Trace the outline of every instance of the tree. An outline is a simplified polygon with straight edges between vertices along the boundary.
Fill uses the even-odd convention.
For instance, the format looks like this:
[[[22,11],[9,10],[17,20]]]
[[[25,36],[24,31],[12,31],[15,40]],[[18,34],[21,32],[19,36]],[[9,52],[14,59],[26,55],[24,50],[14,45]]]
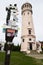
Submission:
[[[18,43],[17,47],[16,45],[13,44],[15,43],[10,44],[6,44],[5,42],[4,49],[6,51],[9,45],[11,47],[9,48],[13,51],[20,51],[20,47],[21,47]]]

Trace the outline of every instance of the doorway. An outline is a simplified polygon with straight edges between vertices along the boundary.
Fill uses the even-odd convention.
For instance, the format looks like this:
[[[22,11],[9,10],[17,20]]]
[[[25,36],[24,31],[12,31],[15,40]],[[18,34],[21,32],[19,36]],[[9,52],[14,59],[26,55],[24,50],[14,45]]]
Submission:
[[[30,50],[32,50],[32,43],[30,43]]]

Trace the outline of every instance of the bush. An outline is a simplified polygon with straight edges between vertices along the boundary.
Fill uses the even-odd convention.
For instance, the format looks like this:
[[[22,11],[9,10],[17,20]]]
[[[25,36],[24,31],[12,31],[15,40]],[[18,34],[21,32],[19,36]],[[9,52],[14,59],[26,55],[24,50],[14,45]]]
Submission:
[[[20,51],[20,48],[19,43],[17,46],[12,43],[13,44],[9,44],[5,43],[4,48],[5,52],[7,49],[11,49],[13,51]]]
[[[12,46],[12,51],[20,51],[20,48],[19,43],[17,46],[15,45]]]

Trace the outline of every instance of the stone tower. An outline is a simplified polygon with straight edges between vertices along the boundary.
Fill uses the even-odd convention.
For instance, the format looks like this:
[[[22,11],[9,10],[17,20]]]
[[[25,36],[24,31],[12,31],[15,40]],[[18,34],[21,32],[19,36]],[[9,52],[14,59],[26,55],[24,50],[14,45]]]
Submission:
[[[32,5],[30,3],[26,3],[22,5],[21,10],[22,8],[22,14],[21,12],[22,16],[22,35],[21,39],[22,37],[21,49],[22,53],[24,51],[25,52],[29,52],[30,54],[31,50],[36,50],[36,39],[35,35],[33,22],[32,15],[33,14],[32,9]]]

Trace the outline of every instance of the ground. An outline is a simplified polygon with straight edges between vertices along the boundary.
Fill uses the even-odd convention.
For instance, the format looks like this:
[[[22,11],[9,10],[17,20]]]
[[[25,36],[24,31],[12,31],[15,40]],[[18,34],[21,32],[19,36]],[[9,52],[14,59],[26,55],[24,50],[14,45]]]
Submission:
[[[43,59],[43,54],[30,54],[26,55],[29,56],[33,57],[37,59]]]
[[[42,65],[43,65],[43,59],[37,59],[27,56],[24,54],[20,52],[12,52],[11,54],[10,65],[39,65],[37,64]],[[0,65],[4,65],[4,60],[5,62],[4,58],[5,60],[5,52],[0,52]]]

